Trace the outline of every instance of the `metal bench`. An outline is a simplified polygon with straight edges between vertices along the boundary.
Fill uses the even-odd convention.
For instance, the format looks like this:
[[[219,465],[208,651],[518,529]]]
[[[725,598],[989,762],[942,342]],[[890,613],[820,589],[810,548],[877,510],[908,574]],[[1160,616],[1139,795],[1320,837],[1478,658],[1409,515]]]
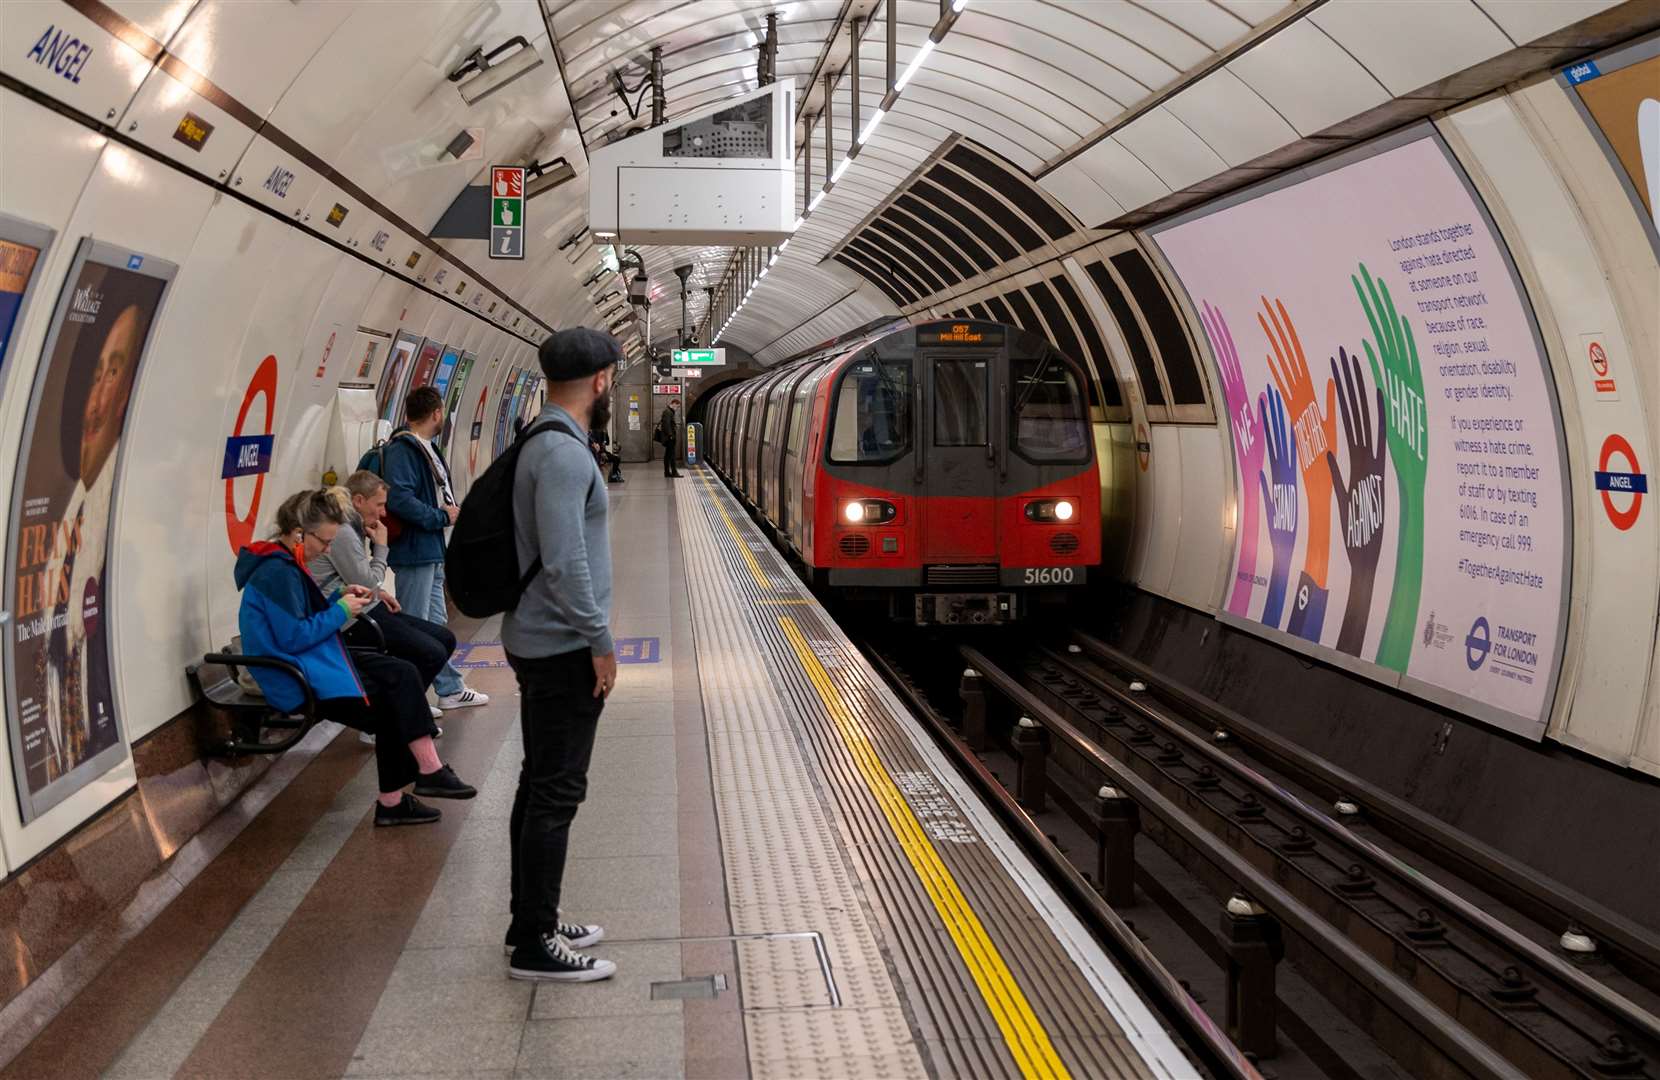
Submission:
[[[200,698],[230,718],[230,737],[204,740],[203,753],[219,756],[282,753],[297,744],[319,719],[316,695],[301,669],[292,663],[278,657],[234,653],[227,650],[205,654],[201,663],[186,667],[187,678]],[[246,690],[239,681],[244,669],[263,668],[284,672],[298,683],[305,698],[299,710],[284,710],[271,705],[262,695]],[[372,628],[378,644],[372,647],[350,646],[351,653],[384,653],[384,633],[372,617],[358,617]],[[267,732],[283,733],[267,739]]]

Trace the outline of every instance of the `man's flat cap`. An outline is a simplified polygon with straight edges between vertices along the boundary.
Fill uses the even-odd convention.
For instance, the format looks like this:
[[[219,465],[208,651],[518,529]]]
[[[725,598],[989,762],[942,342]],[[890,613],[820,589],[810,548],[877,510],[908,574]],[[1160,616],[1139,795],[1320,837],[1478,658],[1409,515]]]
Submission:
[[[609,334],[586,327],[577,327],[556,331],[539,346],[539,364],[550,383],[584,378],[620,362],[623,358],[620,344]]]

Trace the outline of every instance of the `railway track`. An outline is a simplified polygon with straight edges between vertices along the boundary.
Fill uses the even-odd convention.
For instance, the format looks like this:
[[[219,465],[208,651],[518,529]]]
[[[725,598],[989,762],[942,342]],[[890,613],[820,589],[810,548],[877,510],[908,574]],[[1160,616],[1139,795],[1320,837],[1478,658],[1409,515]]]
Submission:
[[[1185,689],[1161,686],[1129,658],[1085,635],[1068,640],[989,651],[963,647],[962,708],[929,711],[946,737],[976,751],[1002,745],[1015,762],[1020,803],[1043,808],[1046,794],[1100,844],[1095,885],[1120,906],[1134,899],[1134,854],[1126,871],[1121,859],[1138,826],[1209,888],[1243,926],[1260,919],[1302,974],[1414,1076],[1660,1077],[1660,1020],[1655,1013],[1660,947],[1645,931],[1549,882],[1516,881],[1520,869],[1438,822],[1418,822],[1414,812]],[[1236,1040],[1266,1057],[1273,1053],[1272,1010],[1264,1021],[1260,998],[1230,991],[1228,1026]],[[1451,875],[1417,853],[1426,850],[1460,869]],[[1100,787],[1102,799],[1081,794]]]

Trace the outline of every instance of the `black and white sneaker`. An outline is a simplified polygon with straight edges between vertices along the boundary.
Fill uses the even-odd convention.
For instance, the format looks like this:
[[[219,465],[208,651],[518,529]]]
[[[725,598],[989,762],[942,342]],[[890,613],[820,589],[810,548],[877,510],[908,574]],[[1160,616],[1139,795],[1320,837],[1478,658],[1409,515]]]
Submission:
[[[405,793],[399,804],[393,807],[387,807],[377,802],[375,807],[374,822],[375,827],[425,824],[437,822],[441,817],[441,811],[422,803],[412,795]]]
[[[465,800],[475,797],[477,792],[474,787],[463,782],[449,765],[445,764],[432,773],[421,773],[415,785],[414,793],[419,796]]]
[[[574,948],[588,948],[604,939],[605,932],[602,926],[566,923],[561,915],[558,925],[558,934],[562,937]],[[511,957],[518,946],[526,941],[534,938],[533,934],[519,931],[516,927],[510,926],[504,941],[504,954]]]
[[[521,945],[513,952],[509,970],[510,976],[516,980],[582,982],[603,980],[615,974],[617,965],[611,961],[578,953],[559,934],[541,934],[535,941]]]

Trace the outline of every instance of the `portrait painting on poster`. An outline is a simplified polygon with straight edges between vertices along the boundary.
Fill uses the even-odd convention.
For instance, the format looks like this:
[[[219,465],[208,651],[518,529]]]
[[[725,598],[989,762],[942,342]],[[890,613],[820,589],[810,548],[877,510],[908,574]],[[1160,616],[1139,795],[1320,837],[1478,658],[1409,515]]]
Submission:
[[[127,749],[116,700],[110,606],[121,561],[111,539],[117,509],[128,408],[175,266],[167,262],[88,238],[81,241],[59,297],[31,392],[14,482],[6,550],[5,605],[10,614],[3,645],[9,743],[21,816],[28,823],[125,760]]]

